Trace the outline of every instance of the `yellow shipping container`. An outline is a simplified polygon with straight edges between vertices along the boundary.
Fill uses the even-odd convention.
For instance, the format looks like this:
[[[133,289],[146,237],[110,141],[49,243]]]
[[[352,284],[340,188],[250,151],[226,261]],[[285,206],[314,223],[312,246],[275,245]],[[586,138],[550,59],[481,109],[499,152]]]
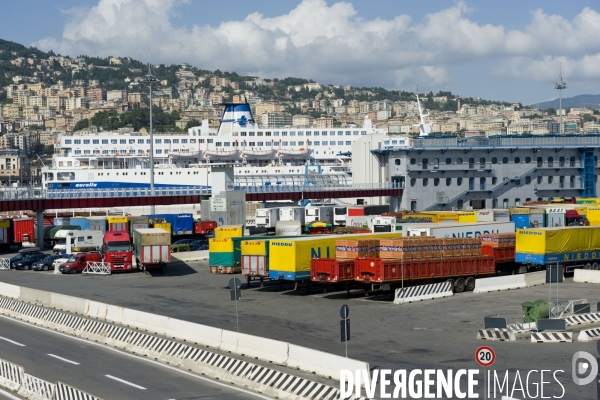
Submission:
[[[474,212],[462,212],[458,214],[458,222],[461,223],[474,223],[478,222],[477,219],[477,214]]]
[[[209,238],[209,252],[234,252],[234,246],[232,238]]]
[[[152,225],[155,229],[156,228],[162,229],[172,234],[171,225],[170,223],[155,223]]]
[[[526,215],[530,214],[530,208],[512,208],[509,210],[510,214],[511,215]]]
[[[588,220],[591,226],[600,226],[600,208],[588,208],[587,211],[586,217]]]
[[[128,221],[128,217],[126,216],[121,216],[119,217],[107,217],[107,220],[109,224],[118,223],[127,223]]]
[[[270,240],[269,245],[269,264],[270,278],[279,279],[279,272],[285,272],[285,279],[294,280],[298,278],[304,278],[309,277],[310,273],[311,258],[336,258],[335,251],[336,241],[342,239],[369,239],[392,238],[401,238],[401,233],[395,232],[393,233],[379,233],[363,234],[341,235],[330,235],[312,238],[308,237],[291,238],[287,239]]]
[[[215,228],[214,232],[215,234],[215,238],[226,238],[243,237],[243,225],[225,225]]]
[[[529,229],[519,229],[516,233],[516,252],[543,255],[600,250],[600,227],[590,227],[565,227],[551,228]]]
[[[267,246],[266,241],[272,239],[264,239],[260,240],[243,240],[241,243],[241,255],[260,255],[267,256]]]
[[[426,219],[430,219],[432,223],[438,223],[439,221],[438,216],[434,214],[417,213],[415,214],[404,214],[401,219],[417,218]]]
[[[10,226],[10,220],[8,219],[4,220],[0,220],[0,228],[9,228]]]
[[[438,219],[438,222],[442,223],[445,222],[449,222],[458,223],[459,221],[459,212],[437,211],[428,211],[422,213],[425,214],[436,215]]]

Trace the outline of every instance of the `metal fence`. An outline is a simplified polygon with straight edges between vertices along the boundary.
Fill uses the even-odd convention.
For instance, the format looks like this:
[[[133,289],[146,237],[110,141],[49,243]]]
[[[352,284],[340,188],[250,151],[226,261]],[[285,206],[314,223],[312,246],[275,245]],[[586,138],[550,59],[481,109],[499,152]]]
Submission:
[[[600,135],[594,134],[588,135],[528,135],[494,136],[488,138],[480,137],[462,138],[447,136],[449,137],[438,137],[434,136],[413,138],[413,148],[469,148],[484,147],[507,148],[530,147],[528,148],[549,147],[596,147],[600,146]]]

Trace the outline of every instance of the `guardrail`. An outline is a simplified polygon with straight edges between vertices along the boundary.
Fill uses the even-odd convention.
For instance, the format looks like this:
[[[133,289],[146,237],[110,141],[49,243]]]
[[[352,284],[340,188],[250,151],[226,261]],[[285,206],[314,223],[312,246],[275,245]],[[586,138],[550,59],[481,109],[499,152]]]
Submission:
[[[244,190],[247,193],[269,193],[292,192],[309,192],[332,191],[363,190],[392,189],[404,189],[403,185],[399,185],[386,183],[375,183],[371,184],[363,184],[341,185],[285,185],[287,186],[279,185],[251,186],[245,187],[236,187],[236,189]]]

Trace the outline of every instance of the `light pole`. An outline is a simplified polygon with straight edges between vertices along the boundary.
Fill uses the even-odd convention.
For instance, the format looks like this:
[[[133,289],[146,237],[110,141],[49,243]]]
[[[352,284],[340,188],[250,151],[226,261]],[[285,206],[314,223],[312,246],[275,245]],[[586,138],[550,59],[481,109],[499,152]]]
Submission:
[[[150,139],[150,153],[149,157],[150,167],[150,188],[151,196],[154,197],[155,196],[154,183],[154,155],[153,124],[152,101],[152,83],[158,81],[155,76],[151,72],[151,67],[149,62],[148,65],[148,74],[145,76],[144,81],[149,87],[150,117],[149,133]],[[153,204],[150,209],[151,209],[151,214],[155,214],[155,207]]]
[[[559,80],[560,81],[555,84],[555,89],[559,90],[560,92],[559,109],[559,133],[561,136],[563,132],[562,119],[562,90],[567,88],[566,84],[562,79],[562,67],[560,70],[559,76]]]

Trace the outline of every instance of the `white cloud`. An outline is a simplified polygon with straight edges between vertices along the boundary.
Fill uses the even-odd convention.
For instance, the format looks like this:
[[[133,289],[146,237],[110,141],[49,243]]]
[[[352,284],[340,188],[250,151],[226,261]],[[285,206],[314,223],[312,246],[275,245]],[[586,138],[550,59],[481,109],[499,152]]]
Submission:
[[[174,0],[100,0],[94,8],[71,10],[61,38],[46,38],[33,45],[68,55],[131,56],[140,60],[148,60],[148,50],[152,50],[152,62],[173,63],[187,62],[201,68],[243,72],[252,71],[266,77],[280,77],[293,76],[311,78],[324,83],[395,87],[412,90],[417,79],[425,90],[447,86],[454,80],[446,68],[494,59],[496,66],[488,71],[495,76],[545,82],[556,80],[558,62],[563,62],[563,72],[577,74],[580,80],[600,78],[600,40],[600,14],[587,6],[571,20],[555,15],[547,15],[540,9],[531,12],[531,22],[522,30],[506,30],[502,25],[480,24],[468,18],[471,11],[463,0],[448,8],[428,14],[422,21],[415,22],[409,15],[392,16],[388,19],[363,20],[349,2],[339,2],[328,6],[325,0],[304,0],[289,13],[271,18],[255,12],[240,21],[226,21],[217,26],[194,26],[189,29],[174,27],[171,20],[181,2]]]

